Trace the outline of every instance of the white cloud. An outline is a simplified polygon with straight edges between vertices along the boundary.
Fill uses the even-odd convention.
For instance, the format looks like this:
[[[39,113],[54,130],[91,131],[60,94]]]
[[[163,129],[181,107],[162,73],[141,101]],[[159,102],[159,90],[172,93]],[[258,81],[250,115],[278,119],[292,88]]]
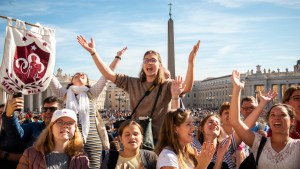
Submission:
[[[242,7],[247,5],[256,4],[260,4],[267,3],[276,5],[281,6],[286,6],[292,8],[299,8],[300,6],[300,2],[297,0],[210,0],[211,2],[216,3],[229,8],[237,8]]]

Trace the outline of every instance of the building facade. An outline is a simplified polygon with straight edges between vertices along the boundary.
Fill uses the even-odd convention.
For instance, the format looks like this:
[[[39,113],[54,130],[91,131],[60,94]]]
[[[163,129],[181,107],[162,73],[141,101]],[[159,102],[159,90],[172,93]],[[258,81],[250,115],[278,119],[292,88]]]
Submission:
[[[246,72],[248,73],[241,74],[241,80],[245,81],[245,86],[242,92],[241,97],[248,96],[253,96],[257,98],[258,91],[264,92],[270,89],[277,91],[278,95],[274,100],[274,102],[281,102],[284,93],[288,87],[295,85],[300,85],[300,60],[298,60],[295,66],[293,71],[289,71],[286,68],[284,72],[279,69],[275,71],[267,70],[265,69],[261,70],[261,66],[259,65],[256,66],[256,71],[254,72],[253,70]],[[201,108],[210,108],[217,109],[223,102],[230,101],[232,89],[231,75],[227,75],[222,77],[212,78],[208,78],[204,80],[194,82],[193,90],[187,94],[183,99],[185,106],[190,109]]]

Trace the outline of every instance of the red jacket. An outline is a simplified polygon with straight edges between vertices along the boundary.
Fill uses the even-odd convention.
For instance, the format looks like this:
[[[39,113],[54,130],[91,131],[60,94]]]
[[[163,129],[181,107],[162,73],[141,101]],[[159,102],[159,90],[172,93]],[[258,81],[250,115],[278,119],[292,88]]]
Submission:
[[[46,161],[45,154],[41,152],[38,151],[31,146],[25,150],[22,156],[19,161],[19,163],[17,167],[17,169],[46,169]],[[82,155],[75,156],[70,159],[69,168],[70,169],[88,169],[89,167],[89,162],[88,158],[86,154],[80,154]]]

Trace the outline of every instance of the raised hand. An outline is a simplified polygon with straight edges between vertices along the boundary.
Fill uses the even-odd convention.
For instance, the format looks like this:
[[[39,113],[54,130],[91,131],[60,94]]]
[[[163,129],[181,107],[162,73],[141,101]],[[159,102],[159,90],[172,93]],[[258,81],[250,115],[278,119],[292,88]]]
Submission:
[[[233,86],[236,87],[240,88],[241,89],[245,88],[244,87],[244,80],[242,83],[240,80],[240,74],[237,70],[233,70],[232,75]]]
[[[231,142],[232,135],[228,135],[230,136],[228,137],[225,144],[224,145],[220,144],[219,144],[217,152],[217,158],[221,158],[222,160],[220,161],[223,161],[223,158],[225,154],[228,150],[229,146],[230,146]]]
[[[202,149],[200,153],[199,154],[195,148],[194,150],[195,156],[197,160],[198,164],[196,168],[197,169],[206,169],[209,164],[211,161],[215,152],[216,148],[215,149],[213,143],[205,142],[204,142],[202,146]]]
[[[22,97],[13,98],[13,96],[11,95],[7,103],[6,114],[6,116],[10,116],[13,115],[15,110],[18,109],[23,109],[24,107],[24,98]]]
[[[172,80],[172,84],[171,89],[172,97],[177,96],[178,96],[182,93],[185,86],[185,84],[183,82],[183,78],[180,76],[176,76],[175,79]]]
[[[89,42],[87,42],[85,38],[81,35],[79,35],[78,37],[77,35],[77,40],[81,46],[87,50],[88,52],[92,54],[96,52],[95,48],[95,44],[92,38],[91,37],[91,41]]]
[[[120,56],[120,58],[127,49],[127,46],[125,47],[121,50],[117,52],[117,56]]]
[[[262,101],[265,105],[272,101],[277,95],[277,92],[272,90],[269,90],[267,93],[263,94],[262,95],[261,91],[259,91],[259,95],[258,96],[261,103]]]
[[[188,62],[191,63],[192,62],[193,63],[197,54],[198,50],[200,46],[200,40],[198,40],[197,44],[195,44],[191,52],[190,53]]]

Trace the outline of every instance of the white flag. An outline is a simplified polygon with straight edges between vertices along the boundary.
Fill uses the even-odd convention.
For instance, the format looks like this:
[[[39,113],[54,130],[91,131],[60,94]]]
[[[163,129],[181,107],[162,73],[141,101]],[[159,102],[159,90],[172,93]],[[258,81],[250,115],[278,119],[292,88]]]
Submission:
[[[0,78],[0,85],[7,93],[11,94],[17,92],[21,92],[25,95],[34,94],[39,93],[47,89],[50,82],[54,67],[55,61],[55,51],[56,45],[55,34],[55,30],[48,28],[40,26],[37,33],[26,29],[25,21],[16,20],[16,24],[14,27],[12,24],[12,19],[8,17],[8,24],[6,28],[6,35],[5,39],[4,52],[2,62],[0,70],[1,75]]]

